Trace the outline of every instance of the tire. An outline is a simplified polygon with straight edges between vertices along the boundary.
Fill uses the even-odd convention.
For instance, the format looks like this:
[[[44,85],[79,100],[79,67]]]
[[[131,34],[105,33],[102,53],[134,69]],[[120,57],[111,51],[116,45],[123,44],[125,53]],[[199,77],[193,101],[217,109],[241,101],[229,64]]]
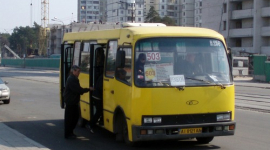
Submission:
[[[3,100],[4,105],[5,104],[9,104],[10,103],[10,99],[6,100]]]
[[[133,142],[129,140],[128,129],[127,123],[125,117],[122,117],[122,126],[123,124],[122,128],[122,132],[123,138],[126,144],[133,147],[137,147],[141,145],[141,142]]]
[[[198,137],[196,138],[198,143],[203,144],[207,144],[212,141],[214,137]]]

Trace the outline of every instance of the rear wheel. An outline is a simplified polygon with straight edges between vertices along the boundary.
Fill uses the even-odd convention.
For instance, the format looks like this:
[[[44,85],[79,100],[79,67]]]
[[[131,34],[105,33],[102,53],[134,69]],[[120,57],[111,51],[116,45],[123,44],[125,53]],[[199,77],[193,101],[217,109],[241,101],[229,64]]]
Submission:
[[[10,99],[6,100],[3,100],[4,105],[5,104],[9,104],[10,103]]]
[[[198,137],[196,138],[198,142],[198,143],[203,144],[207,144],[212,141],[214,137]]]

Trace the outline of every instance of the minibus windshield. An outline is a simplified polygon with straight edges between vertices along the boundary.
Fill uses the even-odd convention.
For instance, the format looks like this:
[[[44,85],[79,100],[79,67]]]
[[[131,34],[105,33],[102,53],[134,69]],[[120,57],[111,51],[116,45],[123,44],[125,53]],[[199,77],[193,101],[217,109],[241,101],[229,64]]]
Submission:
[[[174,38],[162,37],[160,38],[151,38],[139,40],[135,45],[135,57],[134,76],[135,85],[141,87],[158,86],[173,86],[177,87],[190,86],[202,86],[217,85],[232,84],[232,77],[231,77],[229,65],[225,48],[222,42],[216,39],[206,38]]]

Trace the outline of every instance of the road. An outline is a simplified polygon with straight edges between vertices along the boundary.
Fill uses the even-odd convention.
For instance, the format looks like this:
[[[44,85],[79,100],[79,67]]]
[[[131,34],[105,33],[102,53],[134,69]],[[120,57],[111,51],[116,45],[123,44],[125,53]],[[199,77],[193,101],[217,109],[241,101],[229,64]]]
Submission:
[[[31,139],[39,143],[52,150],[64,150],[107,149],[138,149],[127,146],[123,143],[115,141],[114,135],[107,131],[100,128],[95,131],[95,134],[92,134],[85,129],[77,127],[75,133],[80,136],[75,140],[68,140],[64,139],[63,120],[64,110],[60,108],[59,101],[59,95],[58,72],[56,71],[31,70],[14,68],[6,69],[0,68],[0,76],[5,80],[9,81],[8,85],[11,89],[12,93],[11,99],[11,103],[7,105],[0,103],[0,120],[10,127],[16,130]],[[236,120],[237,124],[236,128],[236,132],[234,136],[221,137],[217,137],[209,144],[200,145],[194,140],[179,141],[175,142],[169,141],[150,142],[143,144],[140,149],[144,150],[149,149],[168,149],[201,150],[211,149],[228,150],[268,150],[270,146],[270,132],[269,127],[270,113],[251,110],[236,109]],[[245,100],[253,96],[253,104],[255,99],[257,102],[265,101],[267,96],[269,96],[267,89],[237,86],[236,89],[236,102],[240,105],[245,104]]]

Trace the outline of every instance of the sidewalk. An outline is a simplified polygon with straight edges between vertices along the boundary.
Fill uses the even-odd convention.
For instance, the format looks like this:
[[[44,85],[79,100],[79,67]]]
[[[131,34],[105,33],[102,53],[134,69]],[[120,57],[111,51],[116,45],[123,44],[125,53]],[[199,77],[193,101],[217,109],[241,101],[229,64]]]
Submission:
[[[235,79],[234,77],[234,82],[235,86],[241,86],[250,87],[254,87],[261,88],[270,89],[270,83],[264,82],[253,80],[253,77],[236,77]]]
[[[0,121],[0,150],[49,150],[49,149],[38,143],[28,138],[15,130],[14,130],[10,128]]]

